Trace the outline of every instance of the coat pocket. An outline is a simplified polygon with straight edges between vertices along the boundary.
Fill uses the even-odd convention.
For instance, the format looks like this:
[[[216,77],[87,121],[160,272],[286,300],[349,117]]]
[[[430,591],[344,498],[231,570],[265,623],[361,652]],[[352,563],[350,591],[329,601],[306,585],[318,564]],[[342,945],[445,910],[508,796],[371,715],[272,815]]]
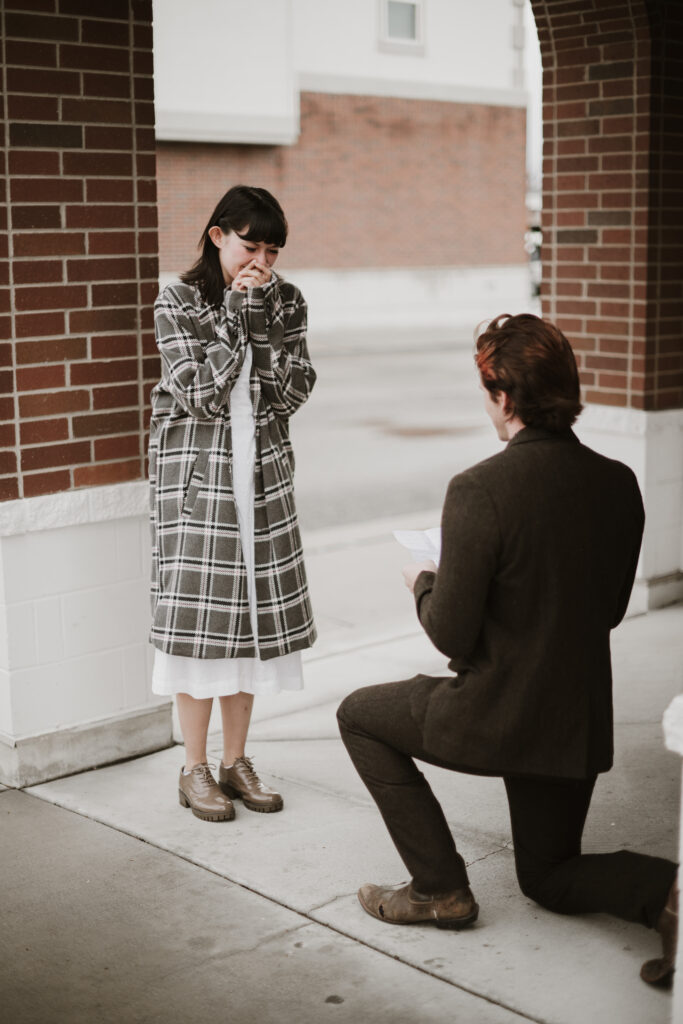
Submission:
[[[190,477],[181,513],[185,516],[191,516],[202,483],[208,462],[209,456],[209,452],[206,448],[199,451],[196,457]]]

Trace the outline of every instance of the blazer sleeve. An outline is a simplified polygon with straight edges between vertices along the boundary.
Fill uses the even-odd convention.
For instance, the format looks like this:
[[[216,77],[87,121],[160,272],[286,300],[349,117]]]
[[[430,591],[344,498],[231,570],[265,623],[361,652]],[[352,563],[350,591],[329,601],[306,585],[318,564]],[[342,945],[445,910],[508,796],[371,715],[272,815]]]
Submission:
[[[498,563],[501,543],[500,530],[495,508],[488,492],[477,483],[462,475],[453,479],[449,485],[442,516],[441,562],[436,573],[424,572],[417,577],[414,592],[418,617],[433,644],[454,663],[453,667],[466,666],[479,638],[484,620],[488,591]]]
[[[264,287],[250,289],[245,293],[233,292],[230,301],[230,309],[234,312],[239,306],[248,341],[252,347],[254,364],[260,379],[262,394],[277,416],[287,419],[307,400],[317,377],[310,360],[306,342],[307,321],[307,306],[299,290],[294,288],[292,297],[283,302],[279,279],[274,276]]]
[[[244,344],[229,333],[226,307],[222,305],[213,340],[202,343],[197,335],[194,306],[183,301],[174,288],[168,287],[160,294],[155,304],[155,327],[157,344],[162,358],[163,384],[187,413],[199,419],[209,419],[215,416],[225,402],[242,366],[245,351]]]

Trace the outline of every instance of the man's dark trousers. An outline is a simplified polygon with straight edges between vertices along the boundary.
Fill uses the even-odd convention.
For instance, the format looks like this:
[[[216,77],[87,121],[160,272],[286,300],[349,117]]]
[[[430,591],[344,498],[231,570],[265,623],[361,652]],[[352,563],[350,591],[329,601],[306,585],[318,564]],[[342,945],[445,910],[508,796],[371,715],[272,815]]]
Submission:
[[[581,855],[581,837],[596,778],[570,779],[504,776],[509,805],[517,874],[521,889],[530,898],[552,911],[570,914],[602,911],[655,928],[676,874],[676,866],[668,860],[625,851],[596,855]],[[439,804],[413,758],[452,770],[467,771],[467,766],[456,765],[435,756],[426,748],[419,722],[422,717],[419,698],[428,699],[431,681],[425,677],[359,689],[344,700],[337,714],[342,737],[355,766],[374,799],[418,893],[437,894],[469,885],[467,871]]]

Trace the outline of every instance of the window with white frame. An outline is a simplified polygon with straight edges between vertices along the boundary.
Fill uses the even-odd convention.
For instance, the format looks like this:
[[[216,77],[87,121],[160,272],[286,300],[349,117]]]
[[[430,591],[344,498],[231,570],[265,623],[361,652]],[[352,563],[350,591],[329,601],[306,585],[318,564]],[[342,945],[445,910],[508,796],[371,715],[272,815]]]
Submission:
[[[379,0],[379,49],[383,52],[402,54],[424,55],[424,0]]]

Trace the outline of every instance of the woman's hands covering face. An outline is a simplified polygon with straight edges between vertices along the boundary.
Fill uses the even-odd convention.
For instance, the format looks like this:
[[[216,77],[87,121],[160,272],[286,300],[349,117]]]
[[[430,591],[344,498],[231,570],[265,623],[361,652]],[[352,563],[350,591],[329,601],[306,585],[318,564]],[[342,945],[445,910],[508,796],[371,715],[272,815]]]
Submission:
[[[255,259],[253,259],[236,275],[232,283],[233,290],[244,292],[250,288],[261,287],[267,283],[271,277],[271,271],[269,267]]]

